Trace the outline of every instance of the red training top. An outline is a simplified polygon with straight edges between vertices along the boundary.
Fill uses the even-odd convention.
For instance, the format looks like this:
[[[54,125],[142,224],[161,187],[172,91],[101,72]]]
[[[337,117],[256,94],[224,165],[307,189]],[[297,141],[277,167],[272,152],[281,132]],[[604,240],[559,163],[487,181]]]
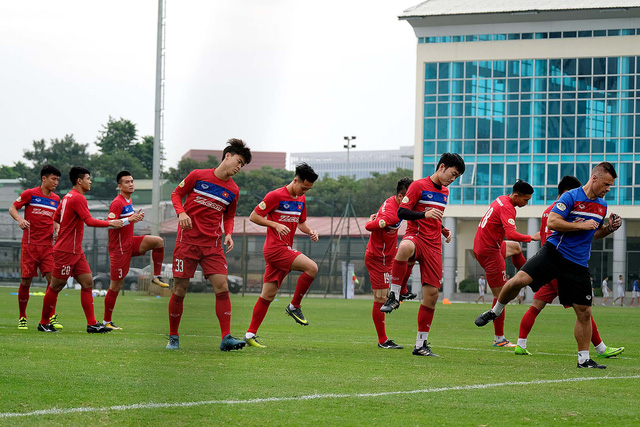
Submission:
[[[548,218],[551,211],[555,205],[555,202],[545,210],[542,215],[540,233],[540,243],[542,246],[546,242],[547,238],[553,234],[553,231],[549,230],[547,226]]]
[[[54,250],[76,254],[82,253],[82,244],[84,229],[84,224],[94,227],[109,227],[109,221],[94,219],[91,215],[88,208],[86,198],[74,188],[64,196],[61,204],[55,213],[54,217],[54,221],[60,223],[60,228],[57,240],[54,246]]]
[[[55,212],[59,205],[60,201],[60,197],[51,191],[50,196],[45,196],[40,186],[23,191],[13,204],[18,210],[25,206],[24,219],[30,222],[30,227],[23,230],[22,244],[45,245],[53,245],[53,219]]]
[[[271,249],[281,246],[290,246],[291,248],[298,223],[306,222],[307,217],[305,196],[291,196],[286,186],[267,193],[262,201],[255,207],[254,211],[259,215],[271,221],[287,226],[291,231],[285,235],[281,235],[272,227],[267,227],[267,234],[263,250],[265,252]]]
[[[531,236],[523,234],[517,232],[515,219],[516,215],[515,206],[509,195],[503,195],[494,200],[480,222],[475,236],[473,250],[477,254],[491,254],[500,251],[501,244],[505,239],[521,242],[531,242]]]
[[[400,208],[405,208],[410,210],[423,212],[432,209],[437,209],[444,212],[448,199],[449,191],[447,187],[443,186],[436,186],[429,176],[412,182],[409,187],[405,196],[400,204]],[[407,222],[406,236],[412,235],[433,246],[441,247],[442,221],[438,219],[424,218]]]
[[[392,196],[386,200],[381,206],[378,211],[375,219],[366,223],[365,228],[371,232],[371,234],[365,252],[377,257],[391,258],[395,255],[397,248],[397,234],[402,222],[397,215],[399,205],[396,200],[396,196]]]
[[[117,251],[122,254],[127,253],[130,249],[132,242],[134,231],[133,224],[129,224],[123,227],[110,229],[109,231],[108,246],[109,252]],[[127,218],[134,214],[134,210],[131,199],[127,199],[119,193],[114,199],[110,205],[108,217],[110,220]]]

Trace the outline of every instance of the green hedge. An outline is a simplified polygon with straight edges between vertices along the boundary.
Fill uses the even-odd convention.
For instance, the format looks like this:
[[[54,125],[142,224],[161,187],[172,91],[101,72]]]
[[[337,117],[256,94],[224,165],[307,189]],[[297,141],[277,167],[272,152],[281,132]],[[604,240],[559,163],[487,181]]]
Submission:
[[[461,281],[459,285],[459,289],[461,293],[476,293],[478,292],[478,288],[477,279],[467,278],[462,281]]]

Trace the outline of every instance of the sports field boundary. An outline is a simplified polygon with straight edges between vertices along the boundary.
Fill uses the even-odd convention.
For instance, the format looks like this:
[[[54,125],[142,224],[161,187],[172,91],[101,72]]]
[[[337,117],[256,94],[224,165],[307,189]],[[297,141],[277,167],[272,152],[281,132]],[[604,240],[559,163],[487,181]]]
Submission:
[[[612,377],[610,376],[570,378],[551,380],[539,380],[468,385],[448,387],[373,393],[330,394],[320,394],[286,397],[278,397],[237,400],[211,400],[171,403],[142,403],[126,405],[120,405],[105,407],[97,407],[55,408],[22,413],[6,412],[0,414],[0,419],[23,417],[55,415],[62,415],[76,413],[119,411],[125,411],[143,409],[168,408],[180,408],[211,405],[226,405],[249,404],[297,401],[324,399],[365,398],[397,395],[418,394],[439,393],[451,391],[461,391],[485,389],[498,387],[536,385],[564,383],[606,380],[640,379],[640,375]]]

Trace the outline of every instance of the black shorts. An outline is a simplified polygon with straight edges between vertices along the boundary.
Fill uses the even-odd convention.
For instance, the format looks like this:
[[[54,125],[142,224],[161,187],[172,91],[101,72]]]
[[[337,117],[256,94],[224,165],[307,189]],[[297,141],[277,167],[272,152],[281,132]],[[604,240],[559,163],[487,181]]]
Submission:
[[[556,279],[558,284],[558,291],[560,303],[566,306],[570,306],[574,304],[588,306],[592,306],[592,293],[589,269],[566,259],[562,255],[553,245],[547,242],[536,254],[525,263],[521,270],[527,273],[533,280],[529,286],[536,292],[544,285],[554,279]]]

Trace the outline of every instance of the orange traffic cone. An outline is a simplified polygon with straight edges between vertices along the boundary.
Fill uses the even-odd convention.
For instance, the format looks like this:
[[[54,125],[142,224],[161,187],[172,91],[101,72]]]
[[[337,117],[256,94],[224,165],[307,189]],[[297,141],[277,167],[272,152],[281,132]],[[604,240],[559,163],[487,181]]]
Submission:
[[[449,299],[448,298],[444,298],[442,302],[442,303],[446,305],[450,305],[451,303]]]

